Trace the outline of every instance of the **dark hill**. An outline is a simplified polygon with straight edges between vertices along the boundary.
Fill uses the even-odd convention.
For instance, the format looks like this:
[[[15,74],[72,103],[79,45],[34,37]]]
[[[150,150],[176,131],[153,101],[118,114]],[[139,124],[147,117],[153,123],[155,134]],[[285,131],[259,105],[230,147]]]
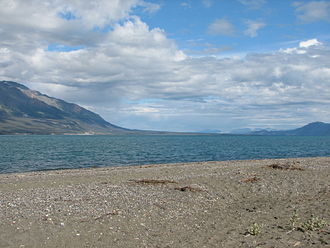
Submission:
[[[313,122],[299,128],[291,130],[277,131],[269,131],[265,130],[253,132],[250,134],[257,135],[281,135],[294,136],[292,135],[301,136],[329,136],[330,134],[330,125],[329,123],[317,122]]]
[[[292,135],[296,135],[315,136],[321,136],[330,135],[330,124],[321,122],[315,122],[306,125],[300,128],[295,129],[290,131],[286,131],[288,132]]]
[[[98,115],[76,104],[66,102],[62,100],[50,97],[39,92],[31,90],[23,85],[14,82],[6,81],[0,81],[0,134],[69,134],[92,133],[102,133],[107,134],[128,133],[133,131],[126,129],[114,125],[106,121]]]

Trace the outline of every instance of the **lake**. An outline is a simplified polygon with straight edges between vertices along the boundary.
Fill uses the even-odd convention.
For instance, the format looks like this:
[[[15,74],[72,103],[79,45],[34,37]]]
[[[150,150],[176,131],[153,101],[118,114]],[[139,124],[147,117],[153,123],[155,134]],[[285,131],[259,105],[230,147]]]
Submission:
[[[43,170],[66,169],[93,167],[137,165],[166,163],[233,160],[302,157],[330,156],[330,136],[317,137],[305,136],[236,136],[214,135],[173,135],[165,136],[161,135],[147,136],[140,135],[124,136],[108,136],[104,135],[88,136],[66,136],[62,135],[56,136],[25,136],[5,135],[0,137],[0,173],[22,172]]]

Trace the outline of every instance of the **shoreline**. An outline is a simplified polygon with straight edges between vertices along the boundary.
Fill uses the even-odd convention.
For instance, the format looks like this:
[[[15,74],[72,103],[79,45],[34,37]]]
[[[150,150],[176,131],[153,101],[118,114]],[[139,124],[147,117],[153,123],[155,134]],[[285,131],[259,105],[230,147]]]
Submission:
[[[187,165],[202,164],[217,164],[223,163],[221,164],[233,163],[237,162],[238,163],[246,162],[265,161],[274,160],[278,161],[285,160],[285,161],[298,160],[330,158],[330,156],[318,156],[314,157],[299,157],[277,158],[243,159],[226,160],[202,161],[187,162],[169,163],[140,164],[121,165],[115,166],[95,166],[79,168],[62,168],[58,169],[38,170],[27,171],[17,172],[0,173],[0,178],[2,175],[23,174],[33,174],[57,172],[69,172],[89,170],[102,170],[113,169],[136,168],[154,167],[173,166]]]
[[[290,219],[296,211],[302,224],[314,216],[330,223],[330,157],[305,158],[239,160],[146,165],[72,169],[0,174],[0,240],[0,247],[189,247],[326,247],[330,246],[330,230],[329,225],[313,231],[290,230]],[[250,235],[247,230],[254,222],[263,227],[259,235]]]

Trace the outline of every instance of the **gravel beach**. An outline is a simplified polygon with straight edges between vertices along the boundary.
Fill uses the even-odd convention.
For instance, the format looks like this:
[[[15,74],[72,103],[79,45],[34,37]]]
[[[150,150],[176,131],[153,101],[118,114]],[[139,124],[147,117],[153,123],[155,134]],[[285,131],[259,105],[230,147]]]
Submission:
[[[123,167],[115,167],[7,174],[0,174],[0,247],[163,247],[268,247],[330,247],[330,156],[320,158],[306,158],[213,162],[170,164]]]

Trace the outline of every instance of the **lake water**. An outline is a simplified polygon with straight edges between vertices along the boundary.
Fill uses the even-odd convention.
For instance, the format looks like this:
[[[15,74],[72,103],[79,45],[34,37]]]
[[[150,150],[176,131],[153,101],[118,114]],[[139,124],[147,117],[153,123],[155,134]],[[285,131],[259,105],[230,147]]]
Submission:
[[[6,136],[0,136],[0,173],[21,172],[42,170],[65,169],[92,167],[137,165],[163,163],[233,160],[274,158],[330,156],[330,137],[274,136],[230,136],[212,135],[208,136],[202,135],[144,136],[28,136]]]

